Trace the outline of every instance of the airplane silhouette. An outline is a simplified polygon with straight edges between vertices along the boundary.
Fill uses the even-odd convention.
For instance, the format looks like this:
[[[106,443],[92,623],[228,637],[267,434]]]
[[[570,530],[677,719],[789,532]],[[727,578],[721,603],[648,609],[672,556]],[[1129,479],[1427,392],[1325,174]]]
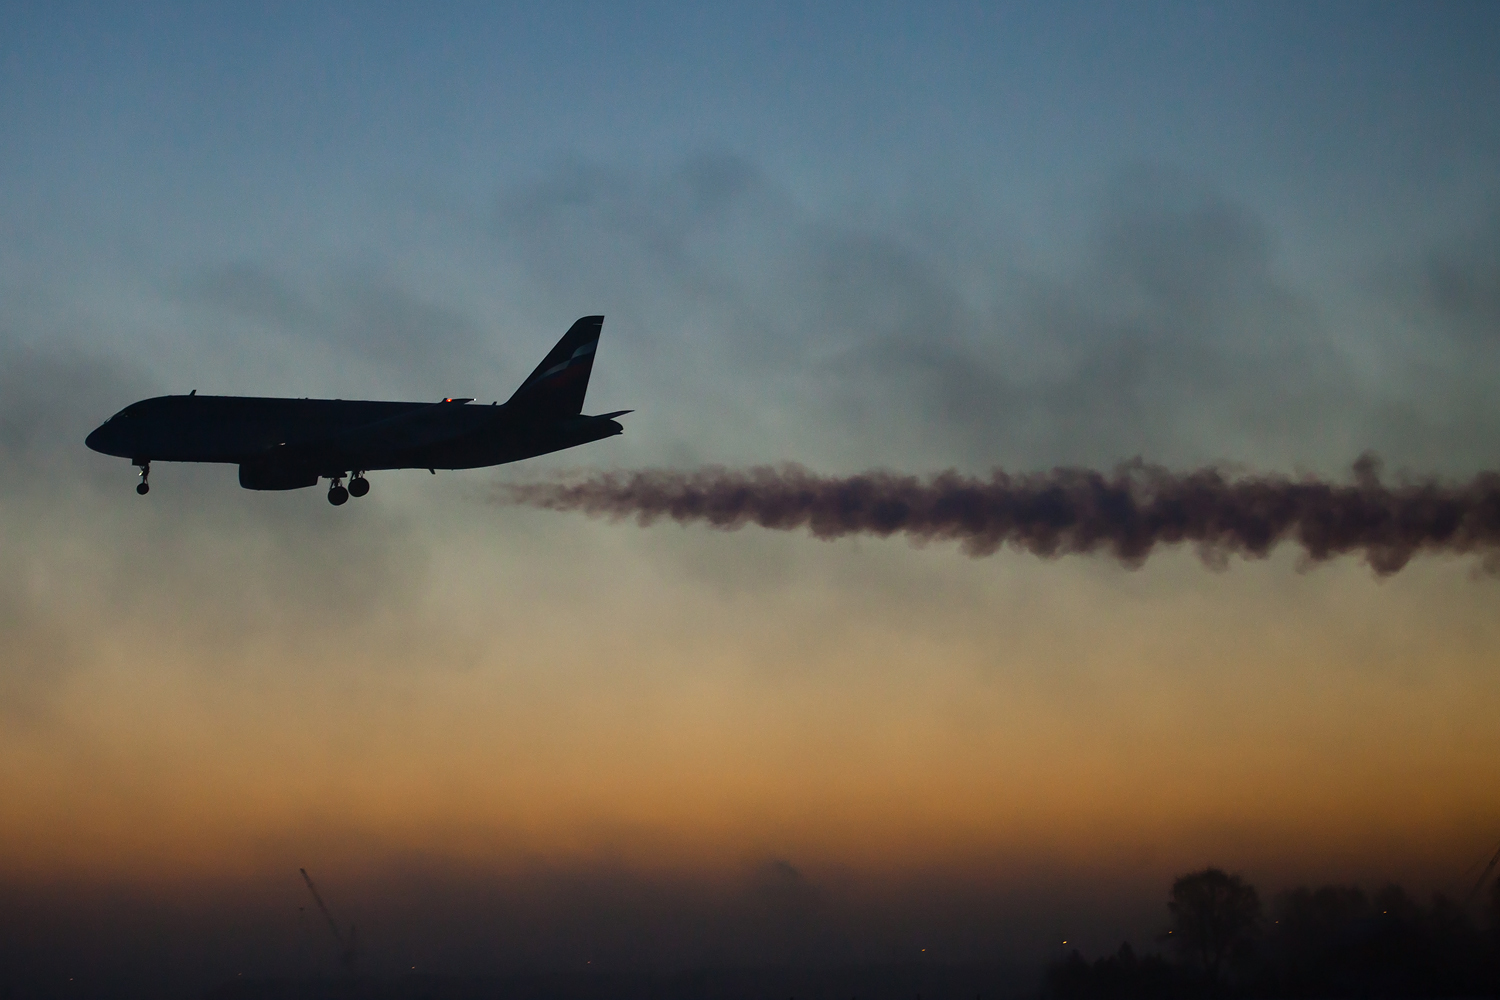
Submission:
[[[624,432],[616,419],[630,410],[585,417],[582,406],[604,317],[581,317],[504,404],[472,405],[472,398],[448,398],[435,403],[328,399],[180,395],[144,399],[121,410],[88,435],[85,444],[97,452],[128,459],[141,470],[137,493],[148,494],[150,461],[237,463],[241,487],[254,490],[289,490],[316,486],[320,479],[331,479],[327,500],[337,506],[369,492],[367,471],[410,468],[463,469],[499,465],[565,449]]]

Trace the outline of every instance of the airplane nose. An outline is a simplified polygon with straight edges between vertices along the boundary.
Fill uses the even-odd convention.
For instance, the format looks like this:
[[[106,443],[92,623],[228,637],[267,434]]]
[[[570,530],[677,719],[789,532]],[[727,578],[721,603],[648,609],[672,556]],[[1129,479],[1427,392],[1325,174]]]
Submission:
[[[85,445],[93,451],[110,454],[109,442],[110,434],[107,426],[102,425],[88,435],[85,440]]]

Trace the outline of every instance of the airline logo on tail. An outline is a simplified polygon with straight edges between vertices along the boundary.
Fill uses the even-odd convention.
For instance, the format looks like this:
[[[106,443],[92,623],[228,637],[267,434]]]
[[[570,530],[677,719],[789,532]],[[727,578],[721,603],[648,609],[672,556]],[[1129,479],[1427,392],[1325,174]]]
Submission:
[[[538,376],[537,381],[548,378],[556,374],[571,370],[575,376],[585,368],[575,363],[585,356],[593,354],[597,345],[597,337],[579,346],[568,359],[549,368]]]

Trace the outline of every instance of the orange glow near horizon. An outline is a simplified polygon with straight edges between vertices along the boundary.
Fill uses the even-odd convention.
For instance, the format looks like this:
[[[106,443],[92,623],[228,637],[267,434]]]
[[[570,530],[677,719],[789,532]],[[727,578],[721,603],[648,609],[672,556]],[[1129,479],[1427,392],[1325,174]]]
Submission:
[[[564,868],[607,860],[643,871],[727,872],[766,856],[876,876],[942,869],[1000,882],[1045,871],[1172,872],[1210,861],[1272,877],[1436,877],[1460,870],[1500,823],[1491,788],[1500,771],[1500,735],[1490,723],[1500,692],[1488,654],[1500,629],[1482,612],[1495,587],[1458,562],[1429,562],[1382,583],[1352,563],[1297,574],[1286,558],[1212,574],[1184,553],[1135,573],[1081,561],[971,560],[894,544],[814,548],[833,568],[742,593],[668,580],[646,560],[616,557],[628,586],[584,582],[573,596],[586,615],[540,589],[485,580],[456,554],[449,569],[469,583],[428,600],[415,628],[372,617],[328,634],[254,635],[207,656],[220,637],[144,617],[98,635],[45,716],[4,729],[0,792],[9,804],[0,827],[7,877],[90,875],[130,881],[252,873],[337,844],[341,863],[364,866],[394,855],[432,855],[499,872],[538,863]],[[945,561],[961,579],[946,592],[888,594],[892,572],[920,581]],[[760,544],[749,533],[700,542],[718,548]],[[864,560],[879,583],[848,582]]]

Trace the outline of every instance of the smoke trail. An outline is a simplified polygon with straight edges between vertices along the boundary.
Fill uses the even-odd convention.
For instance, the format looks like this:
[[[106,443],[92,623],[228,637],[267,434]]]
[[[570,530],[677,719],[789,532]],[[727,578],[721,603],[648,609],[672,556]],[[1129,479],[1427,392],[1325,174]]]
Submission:
[[[852,534],[906,535],[915,541],[954,540],[971,556],[990,556],[1006,544],[1043,557],[1104,552],[1133,567],[1142,564],[1158,544],[1193,543],[1205,561],[1220,566],[1232,554],[1259,559],[1284,540],[1297,543],[1314,562],[1357,552],[1380,576],[1397,572],[1418,552],[1474,553],[1483,556],[1488,570],[1500,569],[1500,474],[1488,472],[1456,485],[1433,480],[1389,486],[1380,481],[1378,460],[1368,454],[1355,463],[1351,485],[1276,476],[1229,477],[1213,467],[1181,474],[1135,460],[1108,474],[1073,467],[1017,476],[996,469],[986,480],[947,472],[924,479],[880,470],[843,478],[818,476],[798,466],[607,473],[501,487],[504,502],[613,518],[635,517],[642,525],[664,518],[732,531],[750,523],[773,530],[809,529],[817,538],[830,539]]]

